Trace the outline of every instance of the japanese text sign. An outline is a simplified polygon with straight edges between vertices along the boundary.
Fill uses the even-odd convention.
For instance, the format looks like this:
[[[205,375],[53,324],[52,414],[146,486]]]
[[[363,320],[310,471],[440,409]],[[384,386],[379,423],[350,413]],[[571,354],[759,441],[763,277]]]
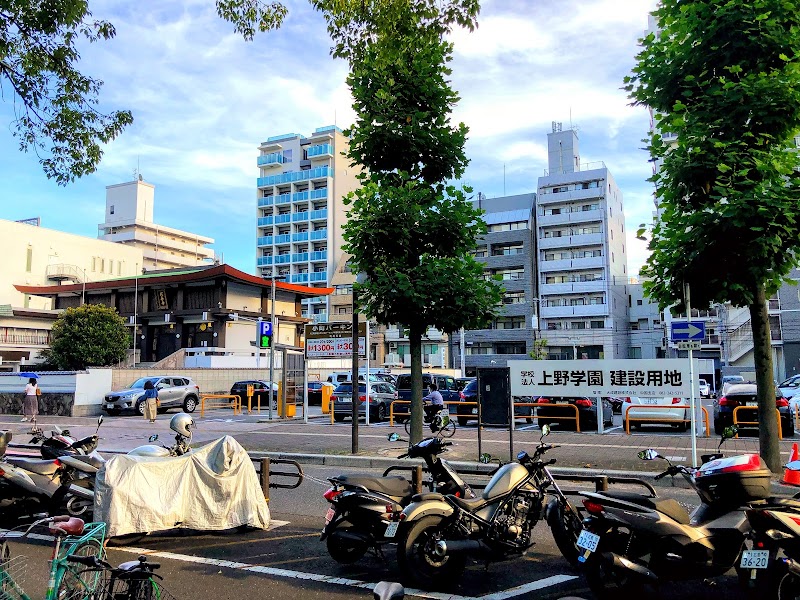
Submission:
[[[339,358],[352,356],[352,322],[341,322],[319,323],[305,326],[305,350],[307,358]],[[358,353],[361,358],[366,357],[366,323],[361,321],[358,325]]]
[[[662,359],[644,360],[632,359],[628,360],[540,360],[508,361],[512,396],[554,396],[623,397],[627,396],[648,397],[670,397],[689,398],[691,381],[688,361],[684,359]]]

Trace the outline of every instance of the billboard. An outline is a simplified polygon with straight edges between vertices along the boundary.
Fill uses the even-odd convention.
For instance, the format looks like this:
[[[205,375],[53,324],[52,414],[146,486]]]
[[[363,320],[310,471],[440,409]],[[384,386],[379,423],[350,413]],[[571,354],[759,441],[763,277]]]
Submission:
[[[311,324],[307,324],[304,329],[305,337],[305,352],[306,358],[343,358],[352,356],[352,322],[334,322]],[[358,356],[366,359],[366,335],[367,329],[366,322],[358,322]]]

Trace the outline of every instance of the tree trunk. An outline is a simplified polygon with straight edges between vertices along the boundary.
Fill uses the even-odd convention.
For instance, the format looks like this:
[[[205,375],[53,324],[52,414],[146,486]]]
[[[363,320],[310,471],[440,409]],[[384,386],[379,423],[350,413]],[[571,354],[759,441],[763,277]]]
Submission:
[[[781,464],[777,421],[775,417],[776,413],[776,395],[773,377],[773,371],[771,341],[767,301],[763,285],[759,285],[753,302],[749,307],[754,347],[754,361],[756,376],[759,422],[759,438],[760,454],[771,471],[776,474],[781,472]]]
[[[416,324],[409,325],[409,349],[411,361],[411,430],[410,439],[411,443],[417,443],[422,439],[423,419],[422,396],[423,398],[422,379],[422,357],[421,357],[423,326]]]

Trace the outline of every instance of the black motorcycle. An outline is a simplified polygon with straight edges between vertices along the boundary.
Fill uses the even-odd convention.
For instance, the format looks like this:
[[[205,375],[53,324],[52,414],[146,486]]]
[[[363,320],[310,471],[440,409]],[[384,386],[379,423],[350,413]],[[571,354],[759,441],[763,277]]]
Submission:
[[[333,559],[344,564],[350,564],[358,560],[370,549],[381,557],[383,545],[395,542],[399,523],[395,519],[410,502],[415,490],[409,481],[400,476],[342,475],[328,479],[332,485],[323,495],[330,504],[325,517],[325,523],[320,540],[327,541],[327,549]],[[430,475],[428,486],[442,493],[453,494],[463,498],[474,498],[474,493],[447,462],[437,457],[453,444],[438,437],[430,437],[410,446],[407,452],[397,458],[423,458]],[[389,441],[396,441],[401,438],[395,433],[389,435]]]
[[[740,571],[750,528],[746,513],[750,504],[770,497],[770,471],[757,453],[709,460],[698,469],[673,464],[654,450],[644,450],[638,454],[642,460],[666,459],[670,467],[655,478],[680,475],[696,490],[701,502],[691,515],[676,500],[627,492],[583,492],[585,509],[589,513],[577,543],[581,550],[589,586],[597,598],[617,598],[629,592],[632,587],[642,584],[707,578],[721,575],[733,567]],[[733,428],[726,428],[722,441],[736,434]]]
[[[99,441],[98,433],[104,417],[100,416],[97,422],[97,428],[94,434],[77,440],[72,437],[68,429],[61,430],[56,424],[50,434],[50,437],[46,437],[41,429],[37,429],[29,443],[32,444],[37,444],[41,443],[40,450],[42,458],[49,459],[54,459],[64,456],[90,455],[97,448]]]

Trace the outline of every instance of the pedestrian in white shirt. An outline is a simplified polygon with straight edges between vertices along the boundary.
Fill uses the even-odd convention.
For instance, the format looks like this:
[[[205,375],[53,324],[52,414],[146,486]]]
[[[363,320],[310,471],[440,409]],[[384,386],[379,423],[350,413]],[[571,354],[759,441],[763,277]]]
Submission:
[[[30,378],[28,383],[25,388],[25,397],[23,401],[23,416],[22,421],[34,420],[38,413],[38,386],[35,378]]]

